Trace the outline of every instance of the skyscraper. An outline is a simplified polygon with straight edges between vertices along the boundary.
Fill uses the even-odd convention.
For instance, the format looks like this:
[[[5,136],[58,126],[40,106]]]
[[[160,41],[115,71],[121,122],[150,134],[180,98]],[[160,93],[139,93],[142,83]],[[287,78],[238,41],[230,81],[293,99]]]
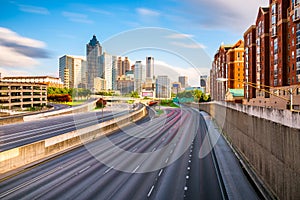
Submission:
[[[65,55],[59,58],[59,76],[64,84],[64,87],[69,88],[78,88],[83,82],[83,75],[84,77],[83,70],[84,72],[83,68],[85,67],[85,61],[82,57],[76,56]]]
[[[117,68],[118,76],[120,77],[124,75],[125,75],[126,72],[130,70],[130,60],[129,62],[128,57],[125,57],[123,61],[122,58],[123,57],[118,57],[117,62]]]
[[[146,57],[146,78],[149,79],[153,79],[154,73],[154,57]]]
[[[117,67],[118,59],[117,61],[117,56],[112,56],[112,90],[117,90],[117,84],[118,76]]]
[[[100,67],[99,74],[99,78],[100,77],[106,80],[106,89],[108,90],[112,90],[113,88],[113,59],[111,55],[105,52],[99,57]]]
[[[100,73],[99,71],[100,69],[99,56],[101,56],[102,52],[102,48],[100,44],[95,35],[93,35],[93,37],[90,41],[86,46],[86,50],[87,66],[87,72],[88,78],[87,82],[88,86],[89,89],[93,89],[94,85],[94,79],[95,77],[99,77]]]
[[[171,98],[171,89],[170,78],[169,80],[168,76],[158,76],[156,80],[156,97],[159,98],[169,98],[167,99]]]
[[[142,90],[142,85],[145,81],[146,77],[146,71],[145,67],[142,63],[141,61],[136,61],[134,69],[134,90],[140,93]]]
[[[186,76],[179,76],[178,80],[181,84],[181,87],[184,88],[188,87],[188,77]]]

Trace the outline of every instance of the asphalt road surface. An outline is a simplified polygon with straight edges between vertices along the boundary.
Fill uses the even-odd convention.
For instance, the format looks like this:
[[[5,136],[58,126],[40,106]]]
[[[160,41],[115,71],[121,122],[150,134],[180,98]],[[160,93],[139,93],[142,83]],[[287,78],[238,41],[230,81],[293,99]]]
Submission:
[[[0,152],[21,146],[35,142],[41,140],[52,137],[79,129],[97,124],[103,121],[106,121],[128,113],[129,111],[124,106],[119,109],[116,104],[115,108],[103,112],[103,114],[101,110],[96,112],[91,112],[79,114],[72,114],[33,121],[19,123],[0,126]]]
[[[198,158],[200,148],[207,133],[205,125],[200,117],[200,113],[192,109],[166,109],[165,114],[159,117],[147,117],[132,125],[122,129],[109,136],[95,141],[32,167],[28,168],[13,176],[2,179],[0,183],[0,199],[98,199],[171,199],[226,199],[220,181],[213,154],[209,153],[205,158]]]

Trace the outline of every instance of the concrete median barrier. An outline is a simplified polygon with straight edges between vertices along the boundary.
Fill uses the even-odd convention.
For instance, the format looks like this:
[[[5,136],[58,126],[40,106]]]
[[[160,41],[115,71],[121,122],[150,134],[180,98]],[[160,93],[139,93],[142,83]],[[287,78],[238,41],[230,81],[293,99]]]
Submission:
[[[12,149],[6,151],[0,152],[0,175],[10,171],[21,167],[58,154],[67,150],[91,141],[105,135],[111,134],[114,131],[120,128],[128,125],[141,119],[147,115],[147,109],[143,106],[142,108],[126,115],[114,118],[114,119],[95,125],[77,130],[60,135],[30,144],[22,146]]]

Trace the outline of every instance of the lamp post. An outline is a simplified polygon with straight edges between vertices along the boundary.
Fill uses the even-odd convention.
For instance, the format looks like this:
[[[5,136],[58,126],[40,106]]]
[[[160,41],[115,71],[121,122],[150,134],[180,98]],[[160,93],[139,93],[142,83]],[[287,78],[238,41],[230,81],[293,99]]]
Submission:
[[[235,79],[221,78],[217,78],[216,81],[221,82],[225,82],[229,80],[232,80],[240,82],[244,84],[246,84],[250,86],[251,87],[255,87],[253,88],[259,89],[265,92],[282,99],[287,101],[290,102],[290,111],[293,111],[293,90],[292,88],[288,88],[290,89],[288,90],[290,94],[290,99],[285,98],[274,93],[268,91],[264,89],[258,88],[256,84],[251,82],[246,82]],[[273,87],[260,84],[262,85],[262,86],[270,88],[274,88]]]

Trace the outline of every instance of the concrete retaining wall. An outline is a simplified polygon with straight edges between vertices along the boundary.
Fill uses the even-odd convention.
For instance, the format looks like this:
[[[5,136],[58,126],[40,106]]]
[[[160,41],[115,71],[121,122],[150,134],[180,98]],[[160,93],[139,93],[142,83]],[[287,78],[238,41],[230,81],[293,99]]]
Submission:
[[[48,157],[61,152],[93,140],[102,136],[109,134],[113,131],[118,129],[142,118],[147,114],[147,110],[144,106],[143,108],[132,113],[128,115],[119,117],[102,123],[85,128],[77,130],[57,136],[33,143],[9,150],[0,153],[0,174],[2,174],[12,170]]]
[[[213,104],[200,104],[199,109],[208,112],[214,118],[218,125],[223,131],[223,133],[228,140],[239,153],[243,159],[250,167],[267,188],[279,199],[300,199],[300,191],[299,187],[300,183],[300,129],[294,127],[299,127],[299,114],[295,113],[259,108],[249,108],[249,106],[238,105],[238,106],[229,105]],[[280,124],[275,121],[281,119]],[[193,107],[198,107],[194,103]],[[284,118],[289,118],[289,122]],[[275,112],[279,115],[274,115]]]

